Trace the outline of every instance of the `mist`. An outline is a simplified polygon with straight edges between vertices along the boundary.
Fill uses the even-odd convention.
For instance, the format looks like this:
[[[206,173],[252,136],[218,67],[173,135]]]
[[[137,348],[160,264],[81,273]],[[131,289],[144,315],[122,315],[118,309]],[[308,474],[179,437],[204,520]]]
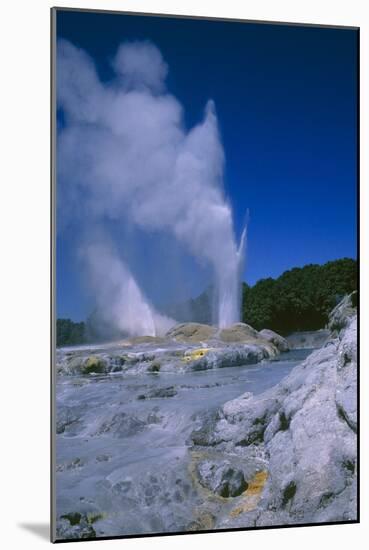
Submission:
[[[58,134],[58,206],[61,213],[60,230],[77,217],[83,227],[75,241],[87,271],[87,282],[104,317],[121,330],[131,334],[155,335],[164,333],[176,321],[157,313],[150,296],[146,296],[130,266],[124,259],[125,240],[123,228],[129,226],[151,234],[169,233],[178,244],[178,249],[184,250],[212,274],[210,282],[215,290],[213,321],[221,327],[228,326],[238,321],[240,314],[240,267],[243,261],[244,235],[238,248],[236,242],[231,207],[224,194],[223,176],[225,160],[214,102],[210,99],[205,106],[202,120],[190,130],[185,129],[182,104],[166,90],[167,65],[157,47],[149,42],[121,43],[111,64],[115,77],[106,83],[100,80],[93,61],[87,53],[65,40],[59,40],[57,52],[57,100],[64,122]],[[122,239],[110,236],[94,244],[89,236],[99,227],[107,228],[110,223],[122,228]],[[162,273],[164,287],[167,273]]]

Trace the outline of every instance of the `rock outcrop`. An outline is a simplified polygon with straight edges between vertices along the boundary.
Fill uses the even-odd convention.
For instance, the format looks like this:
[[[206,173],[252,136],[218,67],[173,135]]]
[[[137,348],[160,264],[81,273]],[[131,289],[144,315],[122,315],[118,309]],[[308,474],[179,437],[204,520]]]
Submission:
[[[250,504],[246,491],[235,500],[235,507],[231,509],[218,508],[214,527],[222,528],[328,522],[357,519],[357,441],[356,437],[357,423],[357,342],[356,315],[346,298],[333,312],[330,318],[332,337],[324,347],[315,351],[276,386],[259,395],[245,394],[227,403],[215,414],[204,419],[203,425],[192,434],[194,450],[209,449],[213,452],[222,453],[225,461],[230,456],[239,455],[239,469],[245,462],[251,463],[254,455],[264,459],[267,478],[259,499]]]
[[[89,374],[91,373],[100,374],[108,372],[107,369],[107,363],[102,358],[95,356],[91,356],[86,359],[82,366],[82,374]]]
[[[197,323],[185,323],[174,327],[159,341],[150,337],[137,338],[117,343],[110,348],[70,350],[64,352],[61,348],[57,353],[57,370],[60,375],[102,375],[128,370],[133,373],[148,372],[152,373],[205,370],[254,364],[266,359],[270,359],[289,349],[287,341],[273,331],[265,330],[258,332],[249,325],[242,323],[238,323],[223,329],[213,326]]]
[[[281,352],[285,352],[289,350],[289,345],[287,340],[275,332],[271,330],[267,329],[262,329],[258,334],[264,339],[270,342]]]
[[[254,342],[258,340],[259,336],[257,331],[250,326],[244,323],[237,323],[229,327],[220,330],[219,335],[219,339],[224,342],[234,343],[239,342]]]
[[[180,342],[189,343],[198,343],[210,340],[215,334],[216,332],[216,327],[209,325],[198,323],[183,323],[175,326],[167,332],[166,337]]]
[[[330,315],[327,327],[330,331],[332,333],[336,335],[344,328],[349,324],[351,318],[356,315],[357,297],[357,291],[353,291],[350,295],[345,296],[341,302],[333,309]]]
[[[296,332],[287,336],[286,339],[291,350],[292,349],[316,349],[322,347],[332,337],[331,332],[327,329],[319,329],[321,330]]]

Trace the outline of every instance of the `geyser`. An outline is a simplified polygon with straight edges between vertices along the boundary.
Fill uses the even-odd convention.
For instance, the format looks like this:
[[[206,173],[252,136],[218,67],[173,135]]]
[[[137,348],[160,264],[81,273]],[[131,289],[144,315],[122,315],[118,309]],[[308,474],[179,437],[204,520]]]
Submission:
[[[245,226],[241,236],[239,248],[235,252],[228,260],[227,265],[222,265],[216,278],[217,285],[218,313],[218,325],[222,328],[232,325],[240,320],[241,286],[241,272],[244,260],[246,241],[247,227]]]
[[[83,254],[91,276],[90,284],[96,292],[96,299],[100,314],[103,320],[109,323],[113,323],[116,328],[125,333],[135,336],[145,335],[152,336],[164,335],[175,323],[175,321],[158,313],[143,294],[129,269],[117,255],[112,247],[105,243],[98,243],[85,246]],[[105,270],[108,265],[109,271]]]
[[[64,226],[68,214],[85,229],[109,227],[110,222],[122,227],[135,226],[149,233],[168,232],[200,262],[212,268],[217,295],[215,321],[222,327],[238,322],[240,314],[240,269],[243,253],[236,245],[231,208],[225,197],[223,183],[224,153],[219,134],[214,102],[208,100],[202,121],[189,130],[184,126],[182,105],[166,91],[165,80],[168,68],[158,49],[149,42],[122,43],[112,63],[115,76],[110,82],[102,82],[99,78],[94,63],[87,53],[62,39],[58,44],[57,104],[63,113],[63,126],[58,133],[58,199]],[[107,274],[116,269],[116,254],[105,256],[103,273],[97,261],[87,261],[91,280],[98,301],[116,325],[132,333],[157,333],[153,319],[153,308],[143,294],[127,265],[118,270],[121,283],[112,285]],[[132,294],[138,298],[127,307],[123,304]],[[124,246],[114,234],[117,251]],[[114,292],[114,287],[117,299],[105,299]],[[137,324],[139,316],[146,320]],[[135,302],[138,311],[132,311]]]

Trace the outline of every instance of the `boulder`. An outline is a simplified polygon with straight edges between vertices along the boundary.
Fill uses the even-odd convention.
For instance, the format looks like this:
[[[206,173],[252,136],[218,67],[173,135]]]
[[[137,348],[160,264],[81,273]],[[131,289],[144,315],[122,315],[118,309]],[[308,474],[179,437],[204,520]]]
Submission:
[[[219,332],[218,336],[220,340],[227,343],[248,342],[255,342],[258,338],[258,332],[249,325],[242,323],[237,323],[229,327],[223,329]]]
[[[249,344],[229,345],[224,347],[214,348],[210,349],[200,357],[193,360],[188,360],[188,356],[185,356],[185,370],[192,370],[194,371],[234,367],[255,364],[261,361],[275,356],[278,352],[274,346],[265,341],[261,341],[257,344]]]
[[[75,355],[77,356],[72,356],[64,358],[64,359],[60,364],[60,373],[73,374],[78,374],[80,373],[83,366],[84,358],[80,355]]]
[[[276,346],[277,349],[281,352],[285,352],[289,350],[289,345],[287,340],[286,339],[275,332],[271,330],[267,329],[262,329],[258,334],[264,339]]]
[[[240,469],[235,468],[227,461],[220,462],[208,461],[204,461],[198,465],[198,475],[200,483],[214,493],[226,498],[239,496],[241,494],[247,489],[248,485],[245,479],[243,471]]]
[[[105,360],[98,356],[94,355],[88,357],[84,362],[81,367],[81,374],[101,374],[107,372],[107,364]]]
[[[185,323],[174,326],[166,333],[166,337],[182,342],[187,343],[197,343],[206,341],[212,338],[215,334],[217,329],[213,326],[199,323]]]
[[[123,366],[127,361],[127,356],[119,354],[110,355],[105,352],[97,351],[92,355],[87,356],[85,351],[78,350],[60,356],[57,366],[57,370],[58,374],[73,375],[105,374],[111,372],[123,371]]]
[[[356,309],[358,296],[356,290],[349,295],[345,296],[339,303],[332,311],[329,316],[329,320],[327,326],[328,330],[334,335],[337,335],[343,329],[348,326],[351,318],[356,315]]]
[[[190,437],[190,441],[193,445],[204,446],[211,446],[216,445],[219,441],[215,433],[215,429],[217,425],[220,418],[219,413],[211,411],[212,412],[208,412],[202,417],[201,426],[192,432]]]

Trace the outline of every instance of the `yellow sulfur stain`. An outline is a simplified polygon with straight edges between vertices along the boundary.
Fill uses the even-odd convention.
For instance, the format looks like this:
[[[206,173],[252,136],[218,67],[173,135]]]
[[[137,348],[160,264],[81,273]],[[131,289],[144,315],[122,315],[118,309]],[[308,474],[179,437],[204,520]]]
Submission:
[[[244,493],[245,496],[260,494],[265,484],[268,477],[268,472],[266,471],[261,471],[256,473],[254,477],[249,484],[249,485],[247,489]]]
[[[188,352],[184,355],[183,360],[187,362],[197,360],[203,357],[209,352],[211,348],[201,348]]]
[[[230,512],[230,517],[236,517],[243,513],[253,510],[257,505],[261,497],[261,494],[263,490],[268,477],[268,471],[261,471],[256,473],[254,477],[250,482],[246,491],[242,495],[242,499],[241,503]]]

